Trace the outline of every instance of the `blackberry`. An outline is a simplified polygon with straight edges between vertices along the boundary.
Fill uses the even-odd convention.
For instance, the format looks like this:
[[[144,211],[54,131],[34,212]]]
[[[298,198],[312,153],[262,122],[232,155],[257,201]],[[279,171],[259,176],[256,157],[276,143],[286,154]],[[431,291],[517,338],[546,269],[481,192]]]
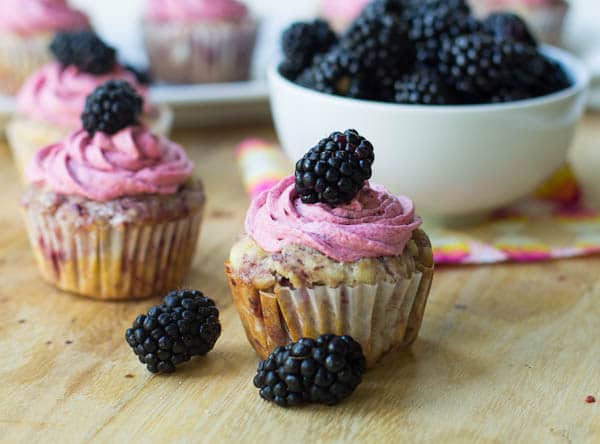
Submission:
[[[483,26],[485,31],[499,40],[506,40],[520,42],[532,46],[537,46],[537,42],[535,38],[525,22],[517,15],[506,12],[491,13],[484,21]]]
[[[483,32],[459,37],[453,40],[445,41],[439,53],[438,71],[446,78],[449,85],[462,95],[464,100],[470,103],[481,103],[487,101],[496,92],[507,86],[515,85],[518,71],[536,56],[536,51],[522,44],[513,42],[500,42]]]
[[[140,360],[151,373],[173,373],[177,365],[190,360],[194,356],[202,356],[207,354],[213,347],[221,332],[221,327],[219,321],[219,312],[212,300],[205,297],[200,291],[184,290],[169,292],[161,305],[151,307],[146,314],[139,315],[125,334],[126,340]]]
[[[398,2],[387,0],[377,0],[365,8],[363,12],[340,38],[340,46],[351,53],[356,59],[360,61],[361,69],[365,74],[381,66],[400,68],[407,72],[414,63],[415,53],[414,48],[408,37],[408,28],[405,22],[400,19],[401,8]]]
[[[297,22],[293,24],[285,30],[282,36],[282,48],[285,58],[281,68],[282,74],[291,79],[297,77],[303,70],[311,65],[315,55],[326,52],[337,43],[337,36],[326,21],[320,20],[315,20],[311,22]]]
[[[443,81],[439,75],[434,70],[420,70],[420,71],[406,75],[395,83],[394,88],[394,101],[398,103],[433,105],[446,105],[456,103],[456,99],[453,93]]]
[[[82,117],[83,128],[92,136],[97,132],[102,132],[108,134],[114,134],[124,128],[138,123],[138,118],[142,111],[143,104],[143,100],[129,83],[123,80],[110,80],[105,83],[96,89],[92,94],[87,97],[84,111]]]
[[[116,63],[116,53],[115,49],[109,46],[93,32],[87,31],[65,32],[61,32],[56,35],[50,45],[50,49],[58,61],[64,66],[75,65],[82,71],[93,74],[104,74],[113,70]]]
[[[361,71],[361,64],[355,56],[346,50],[336,47],[326,54],[317,56],[312,66],[300,74],[296,80],[297,84],[317,91],[329,94],[359,98],[364,98],[363,81],[366,77]]]
[[[444,41],[449,39],[453,39],[461,35],[471,34],[481,30],[481,25],[478,20],[470,15],[462,9],[455,9],[449,8],[447,4],[443,3],[435,8],[429,7],[425,4],[414,8],[417,12],[411,12],[408,19],[409,27],[409,39],[414,42],[416,51],[416,59],[419,64],[433,66],[437,63],[438,53]]]
[[[534,50],[530,50],[532,55],[528,58],[528,63],[522,65],[515,69],[515,75],[517,79],[518,85],[526,88],[533,93],[534,96],[541,96],[553,93],[569,87],[571,82],[561,66],[556,62],[547,58],[542,54]]]
[[[328,137],[323,139],[297,162],[295,174],[295,188],[302,201],[310,204],[320,202],[333,206],[344,204],[350,202],[362,188],[364,184],[372,175],[372,165],[374,161],[374,150],[372,144],[353,130],[348,130],[343,133],[335,132]]]
[[[333,405],[350,396],[361,382],[366,369],[366,361],[361,346],[349,336],[323,335],[316,339],[302,338],[297,342],[275,349],[267,359],[259,363],[256,375],[253,382],[256,387],[260,389],[260,396],[283,407],[294,406],[304,403],[317,403]]]

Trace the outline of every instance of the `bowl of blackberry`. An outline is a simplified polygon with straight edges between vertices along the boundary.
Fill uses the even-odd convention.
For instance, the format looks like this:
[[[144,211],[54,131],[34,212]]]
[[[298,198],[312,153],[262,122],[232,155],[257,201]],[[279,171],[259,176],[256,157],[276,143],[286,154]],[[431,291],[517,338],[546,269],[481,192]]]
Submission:
[[[269,68],[271,106],[276,128],[283,147],[290,158],[297,158],[316,137],[338,127],[354,127],[378,145],[378,165],[374,171],[374,179],[389,185],[392,191],[412,195],[421,211],[438,220],[457,221],[484,214],[530,193],[564,163],[577,123],[584,111],[589,75],[584,65],[566,51],[539,43],[524,21],[515,14],[495,13],[481,19],[474,17],[466,0],[373,0],[343,34],[337,34],[322,20],[294,23],[283,33],[281,42],[283,57]]]

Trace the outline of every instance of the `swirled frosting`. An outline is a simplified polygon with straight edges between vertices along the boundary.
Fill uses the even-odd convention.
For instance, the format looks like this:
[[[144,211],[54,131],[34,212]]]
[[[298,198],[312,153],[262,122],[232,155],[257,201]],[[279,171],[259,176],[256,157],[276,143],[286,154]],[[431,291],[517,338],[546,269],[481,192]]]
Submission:
[[[364,186],[357,196],[348,204],[334,208],[324,204],[303,204],[295,191],[294,176],[284,179],[271,189],[262,193],[253,200],[246,217],[246,231],[265,251],[278,252],[287,244],[299,244],[311,247],[340,262],[352,262],[365,258],[401,255],[414,230],[422,224],[421,220],[415,213],[413,202],[405,197],[392,195],[382,186],[374,184]]]
[[[39,70],[29,78],[19,92],[17,100],[18,113],[64,128],[75,130],[81,126],[81,114],[85,106],[86,97],[108,80],[117,79],[123,79],[129,82],[144,99],[147,95],[147,88],[137,83],[135,76],[121,66],[116,66],[111,72],[100,75],[89,74],[74,66],[63,67],[57,63],[50,63]]]
[[[66,0],[0,0],[0,30],[12,32],[23,35],[27,35],[39,32],[52,32],[60,30],[69,30],[86,28],[90,26],[88,18],[84,13],[69,6]]]
[[[28,177],[32,183],[49,188],[56,193],[70,195],[79,195],[95,201],[108,201],[119,197],[143,194],[172,194],[191,177],[193,165],[181,146],[164,138],[154,135],[142,127],[129,127],[111,136],[100,132],[91,137],[84,129],[77,131],[63,141],[39,150],[27,170]]]
[[[244,4],[236,0],[148,0],[146,12],[146,19],[157,22],[172,21],[185,22],[221,20],[236,21],[243,19],[248,15],[248,9]]]

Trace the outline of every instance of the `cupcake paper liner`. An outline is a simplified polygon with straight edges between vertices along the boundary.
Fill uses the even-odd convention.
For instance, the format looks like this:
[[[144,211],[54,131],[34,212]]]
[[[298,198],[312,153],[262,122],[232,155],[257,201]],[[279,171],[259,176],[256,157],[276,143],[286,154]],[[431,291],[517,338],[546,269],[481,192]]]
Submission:
[[[181,284],[191,265],[197,242],[202,219],[202,211],[198,210],[181,219],[147,224],[124,224],[120,225],[98,224],[79,226],[73,221],[66,221],[51,215],[40,214],[33,209],[25,209],[25,217],[30,240],[36,261],[45,280],[63,290],[97,299],[114,300],[146,298],[175,288]]]
[[[52,38],[51,34],[42,34],[24,37],[11,33],[0,33],[0,92],[5,94],[14,95],[29,75],[51,60],[48,48]]]
[[[24,185],[28,183],[25,173],[26,166],[32,161],[35,154],[39,149],[59,141],[68,136],[73,130],[63,128],[25,117],[14,117],[7,125],[6,130],[6,134],[12,153],[15,165],[18,171],[21,180]],[[153,133],[165,136],[169,135],[173,121],[173,111],[167,106],[163,105],[155,108],[155,113],[149,116],[143,116],[143,120]]]
[[[255,45],[258,25],[253,19],[238,23],[204,23],[190,24],[145,22],[144,27],[145,41],[149,53],[151,69],[156,80],[172,83],[209,83],[243,81],[249,78],[253,52]]]
[[[277,347],[296,341],[303,337],[316,337],[322,334],[350,335],[362,345],[368,364],[372,366],[391,350],[408,347],[416,338],[419,332],[433,276],[433,268],[424,267],[407,278],[401,279],[394,283],[383,282],[373,285],[362,284],[354,287],[344,286],[333,288],[318,286],[311,288],[290,288],[277,286],[274,292],[260,291],[237,276],[228,264],[226,270],[232,294],[249,341],[260,356],[264,359]]]

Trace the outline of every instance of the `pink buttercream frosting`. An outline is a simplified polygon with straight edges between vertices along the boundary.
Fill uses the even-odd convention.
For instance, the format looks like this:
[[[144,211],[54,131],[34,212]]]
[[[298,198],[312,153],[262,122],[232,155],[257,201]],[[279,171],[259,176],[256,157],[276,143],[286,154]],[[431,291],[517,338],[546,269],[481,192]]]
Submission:
[[[66,0],[0,0],[0,30],[12,32],[23,35],[27,35],[40,32],[54,32],[60,30],[68,30],[86,28],[90,26],[88,18],[84,13],[69,6]]]
[[[248,9],[244,4],[236,0],[148,0],[146,11],[146,19],[159,22],[168,21],[190,22],[201,21],[212,21],[217,20],[238,21],[244,19],[248,14]]]
[[[297,244],[309,246],[340,262],[352,262],[365,258],[401,255],[414,230],[420,226],[422,221],[415,213],[413,202],[406,197],[393,195],[382,186],[374,184],[366,184],[353,201],[343,206],[333,208],[324,204],[303,204],[295,191],[294,176],[284,179],[272,188],[262,193],[253,200],[246,217],[246,232],[265,250],[271,252],[279,252],[284,245]]]
[[[57,63],[50,63],[39,70],[30,77],[20,91],[17,98],[17,105],[19,113],[63,128],[75,130],[81,126],[81,114],[84,108],[86,99],[95,89],[111,79],[123,79],[129,82],[144,99],[147,95],[147,88],[137,83],[134,75],[119,65],[107,74],[97,75],[87,73],[74,66],[63,67]]]
[[[40,149],[27,170],[28,177],[32,183],[49,188],[56,193],[70,195],[79,195],[95,201],[107,201],[121,197],[143,194],[172,194],[191,177],[193,164],[186,155],[183,147],[162,137],[154,135],[144,128],[137,126],[124,129],[112,136],[100,132],[91,137],[84,129],[77,131],[63,141]]]

